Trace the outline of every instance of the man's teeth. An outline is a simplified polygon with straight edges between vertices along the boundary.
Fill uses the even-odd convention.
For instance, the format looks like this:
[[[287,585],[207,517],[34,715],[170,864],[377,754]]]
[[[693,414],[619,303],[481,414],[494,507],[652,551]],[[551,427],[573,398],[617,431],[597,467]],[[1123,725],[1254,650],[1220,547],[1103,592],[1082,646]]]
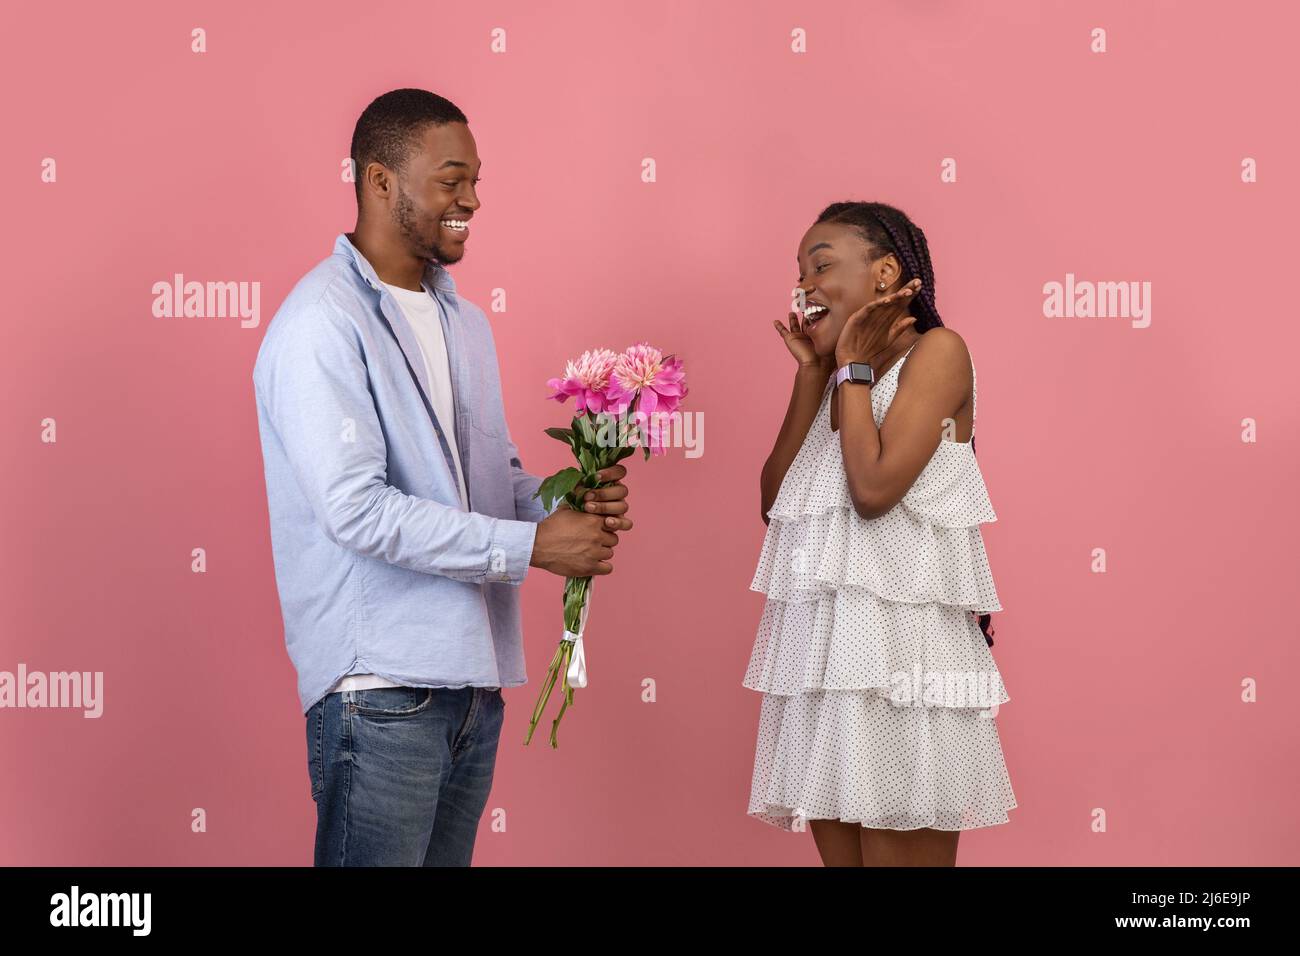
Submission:
[[[454,220],[444,220],[440,222],[445,227],[457,230],[463,230],[467,228],[467,222]]]

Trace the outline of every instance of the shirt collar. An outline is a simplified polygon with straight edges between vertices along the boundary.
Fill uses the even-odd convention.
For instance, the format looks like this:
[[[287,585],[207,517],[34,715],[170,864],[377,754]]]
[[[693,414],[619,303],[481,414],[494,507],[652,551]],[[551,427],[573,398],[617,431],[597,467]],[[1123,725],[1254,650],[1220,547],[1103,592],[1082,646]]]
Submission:
[[[343,255],[349,259],[364,281],[377,291],[381,289],[383,284],[372,266],[349,239],[346,233],[339,233],[334,248],[334,254]],[[455,293],[456,289],[455,283],[447,269],[440,264],[431,260],[426,260],[423,282],[431,289],[437,289]]]

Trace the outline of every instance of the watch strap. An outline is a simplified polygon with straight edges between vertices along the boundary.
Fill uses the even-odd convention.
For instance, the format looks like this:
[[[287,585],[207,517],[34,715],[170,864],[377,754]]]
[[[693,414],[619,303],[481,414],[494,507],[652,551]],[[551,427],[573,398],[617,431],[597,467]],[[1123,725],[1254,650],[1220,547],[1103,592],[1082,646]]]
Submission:
[[[851,362],[839,368],[835,374],[835,387],[847,381],[866,384],[869,386],[873,385],[875,380],[874,371],[868,363]]]

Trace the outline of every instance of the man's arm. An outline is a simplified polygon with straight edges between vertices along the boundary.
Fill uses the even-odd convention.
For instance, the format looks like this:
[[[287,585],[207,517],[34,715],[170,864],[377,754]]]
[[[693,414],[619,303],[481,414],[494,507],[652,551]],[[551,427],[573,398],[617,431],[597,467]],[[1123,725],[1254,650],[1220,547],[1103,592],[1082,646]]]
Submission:
[[[434,501],[409,495],[386,483],[386,445],[368,385],[368,373],[355,330],[318,309],[282,331],[293,339],[277,343],[259,359],[254,375],[258,406],[283,447],[296,478],[323,532],[338,545],[398,566],[473,583],[495,581],[522,582],[528,570],[537,528],[533,521],[504,519],[465,511]]]

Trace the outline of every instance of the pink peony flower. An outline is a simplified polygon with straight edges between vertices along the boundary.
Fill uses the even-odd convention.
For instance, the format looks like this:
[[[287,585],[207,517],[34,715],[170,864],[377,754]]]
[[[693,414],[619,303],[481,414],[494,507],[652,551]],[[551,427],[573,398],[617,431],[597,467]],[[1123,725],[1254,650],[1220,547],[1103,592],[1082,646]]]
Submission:
[[[548,379],[547,385],[556,390],[549,398],[562,402],[571,396],[575,397],[576,414],[580,415],[589,410],[594,413],[601,413],[607,405],[607,391],[611,374],[619,357],[613,350],[601,348],[585,351],[577,361],[568,360],[564,377]]]
[[[607,402],[626,408],[640,397],[637,409],[649,415],[659,411],[671,413],[677,409],[687,392],[680,360],[670,355],[666,357],[657,349],[647,343],[630,346],[617,360],[612,370],[606,398]]]
[[[605,397],[607,404],[623,415],[634,403],[648,433],[648,444],[654,454],[662,454],[661,429],[664,421],[676,411],[687,392],[681,361],[672,355],[663,356],[660,350],[644,342],[630,347],[618,357],[610,375],[609,385]]]

